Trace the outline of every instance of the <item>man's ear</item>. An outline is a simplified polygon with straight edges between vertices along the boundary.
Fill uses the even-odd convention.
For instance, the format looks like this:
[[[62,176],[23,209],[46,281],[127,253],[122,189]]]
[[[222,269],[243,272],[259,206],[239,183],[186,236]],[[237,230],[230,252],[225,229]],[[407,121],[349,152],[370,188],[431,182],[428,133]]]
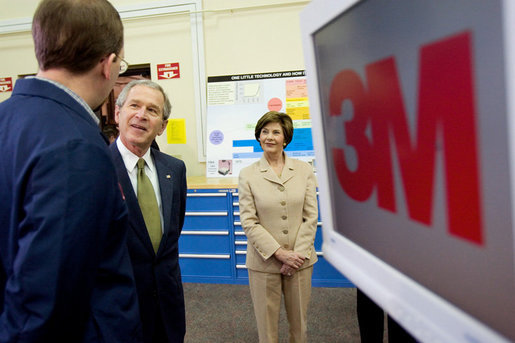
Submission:
[[[116,54],[112,53],[111,54],[103,58],[100,62],[102,75],[108,80],[110,80],[112,75],[111,70],[115,60],[117,58]]]
[[[166,127],[168,123],[168,119],[166,120],[164,120],[161,127],[159,132],[158,133],[159,136],[163,133],[166,128]]]
[[[115,111],[114,115],[115,115],[114,117],[116,124],[119,124],[119,117],[120,109],[118,105],[115,105]]]

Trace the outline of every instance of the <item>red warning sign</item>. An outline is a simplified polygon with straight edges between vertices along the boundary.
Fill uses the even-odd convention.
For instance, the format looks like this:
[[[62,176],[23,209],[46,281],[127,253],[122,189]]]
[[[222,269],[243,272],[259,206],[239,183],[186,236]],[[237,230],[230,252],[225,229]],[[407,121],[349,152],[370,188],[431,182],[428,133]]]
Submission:
[[[166,79],[180,78],[180,74],[179,63],[166,63],[164,64],[158,64],[157,67],[157,75],[159,80]]]
[[[0,78],[0,92],[11,92],[13,88],[12,85],[12,79],[11,77],[8,77],[4,78]]]

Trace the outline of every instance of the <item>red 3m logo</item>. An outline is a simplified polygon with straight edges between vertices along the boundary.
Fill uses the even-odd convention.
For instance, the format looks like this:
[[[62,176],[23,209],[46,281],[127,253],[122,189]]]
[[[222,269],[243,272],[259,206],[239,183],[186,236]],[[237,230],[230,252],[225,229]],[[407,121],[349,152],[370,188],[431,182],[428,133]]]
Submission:
[[[442,146],[448,233],[480,245],[484,244],[483,240],[475,111],[471,33],[466,31],[420,47],[416,131],[412,138],[408,125],[395,59],[391,57],[369,64],[365,68],[365,83],[354,70],[342,70],[333,79],[330,90],[330,116],[341,116],[343,101],[350,101],[354,107],[352,119],[344,121],[345,145],[353,148],[358,160],[357,168],[348,168],[343,148],[332,148],[332,155],[340,186],[349,197],[357,201],[366,201],[376,190],[378,207],[396,213],[396,207],[391,146],[395,146],[409,218],[431,227],[434,200],[435,166],[435,156],[438,144]]]

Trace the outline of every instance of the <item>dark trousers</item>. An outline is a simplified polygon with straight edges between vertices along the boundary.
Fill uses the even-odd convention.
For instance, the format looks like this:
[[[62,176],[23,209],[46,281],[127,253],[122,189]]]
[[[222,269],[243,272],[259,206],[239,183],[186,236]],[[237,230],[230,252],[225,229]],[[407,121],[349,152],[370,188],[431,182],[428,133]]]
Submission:
[[[357,314],[361,339],[361,343],[383,343],[384,319],[384,311],[380,307],[361,291],[357,288]],[[388,343],[403,343],[418,342],[394,320],[388,316],[387,320],[388,330]]]

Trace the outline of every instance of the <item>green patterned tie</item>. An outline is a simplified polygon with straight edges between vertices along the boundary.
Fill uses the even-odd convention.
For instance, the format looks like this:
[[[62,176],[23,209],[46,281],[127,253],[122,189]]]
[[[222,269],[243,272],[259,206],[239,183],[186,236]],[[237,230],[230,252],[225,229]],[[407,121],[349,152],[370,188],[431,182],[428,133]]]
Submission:
[[[144,159],[140,158],[137,163],[138,170],[137,183],[137,195],[138,201],[154,250],[157,253],[161,239],[162,233],[159,209],[155,192],[150,180],[144,171],[145,163]]]

